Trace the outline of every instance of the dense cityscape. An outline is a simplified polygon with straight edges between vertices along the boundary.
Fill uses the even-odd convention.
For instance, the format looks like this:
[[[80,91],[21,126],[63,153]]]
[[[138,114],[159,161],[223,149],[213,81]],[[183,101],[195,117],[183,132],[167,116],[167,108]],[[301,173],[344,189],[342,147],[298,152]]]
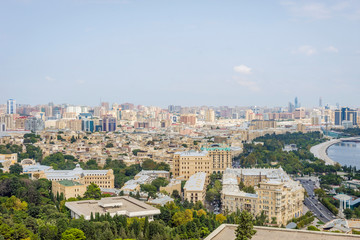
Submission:
[[[82,236],[87,239],[113,239],[118,238],[149,239],[217,239],[216,234],[226,234],[226,228],[230,229],[241,221],[243,211],[251,214],[257,232],[267,231],[260,227],[275,227],[285,229],[302,229],[307,231],[330,232],[353,235],[360,233],[360,171],[345,160],[332,159],[326,152],[333,146],[357,147],[359,110],[346,107],[323,105],[320,97],[318,106],[310,109],[302,107],[297,97],[288,106],[272,108],[260,107],[186,107],[169,105],[166,110],[160,107],[102,102],[97,106],[81,106],[52,103],[34,106],[17,103],[15,99],[9,99],[6,104],[0,105],[0,144],[2,215],[0,235],[7,239],[81,239],[66,235]]]
[[[351,240],[360,239],[360,105],[359,100],[360,78],[360,0],[302,0],[252,1],[230,0],[165,1],[161,0],[12,0],[0,2],[0,129],[0,240]]]

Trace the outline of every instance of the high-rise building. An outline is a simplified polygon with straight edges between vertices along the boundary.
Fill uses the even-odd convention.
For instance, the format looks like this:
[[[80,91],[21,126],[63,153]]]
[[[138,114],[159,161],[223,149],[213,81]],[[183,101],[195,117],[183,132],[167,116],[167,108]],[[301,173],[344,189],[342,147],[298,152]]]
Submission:
[[[109,110],[109,102],[101,102],[101,106],[107,111]]]
[[[322,107],[322,98],[320,96],[319,101],[319,107]]]
[[[109,132],[115,131],[116,129],[116,118],[109,116],[103,118],[102,127],[102,131]]]
[[[192,125],[192,126],[196,125],[197,119],[196,120],[196,115],[194,114],[184,114],[180,116],[180,122],[188,125]]]
[[[16,114],[16,100],[12,99],[9,99],[7,102],[7,114]]]
[[[171,113],[175,111],[175,106],[173,105],[169,105],[168,107],[168,111]]]
[[[343,107],[343,108],[335,110],[335,125],[342,125],[343,121],[348,121],[352,122],[353,125],[357,125],[357,114],[356,110],[351,109],[347,107]]]
[[[300,106],[298,102],[298,98],[296,96],[295,98],[295,103],[294,101],[295,107],[295,108],[299,108]]]
[[[205,121],[208,122],[215,122],[215,113],[213,109],[208,109],[207,111],[206,109],[205,116],[206,114],[205,118]]]
[[[297,119],[301,119],[305,118],[305,109],[300,107],[301,108],[296,108],[294,114],[294,118]]]
[[[45,128],[45,124],[43,120],[41,118],[29,117],[31,118],[27,118],[25,122],[25,130],[28,130],[34,132],[40,131],[44,129]]]
[[[95,128],[94,127],[94,120],[93,120],[89,118],[86,118],[82,119],[82,131],[89,132],[94,132]]]
[[[288,112],[290,112],[290,113],[294,112],[295,107],[294,106],[291,102],[289,102],[288,107]]]

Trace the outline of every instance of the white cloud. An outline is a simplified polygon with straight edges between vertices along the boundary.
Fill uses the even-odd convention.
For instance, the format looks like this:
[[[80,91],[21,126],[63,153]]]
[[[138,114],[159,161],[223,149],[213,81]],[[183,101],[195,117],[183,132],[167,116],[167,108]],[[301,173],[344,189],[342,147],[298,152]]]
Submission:
[[[80,85],[84,84],[85,82],[85,80],[77,80],[76,83]]]
[[[256,92],[260,91],[260,88],[256,82],[254,81],[243,79],[237,79],[237,81],[235,82],[241,86],[245,87],[254,92]]]
[[[318,51],[313,47],[308,45],[305,45],[301,46],[297,49],[294,51],[293,52],[293,53],[302,54],[309,56],[313,55]]]
[[[233,68],[235,72],[241,73],[244,74],[251,74],[252,72],[251,73],[252,69],[251,68],[245,65],[238,65],[240,66],[236,66]]]
[[[54,82],[57,80],[49,76],[46,76],[45,79],[46,81],[50,82]]]
[[[340,51],[338,49],[333,46],[330,46],[326,48],[325,51],[333,53],[337,53]]]
[[[327,19],[339,16],[344,17],[350,18],[355,15],[357,10],[359,10],[359,6],[357,2],[352,0],[343,0],[325,1],[321,1],[306,0],[302,1],[285,1],[281,3],[290,13],[292,16],[297,17],[313,19]]]

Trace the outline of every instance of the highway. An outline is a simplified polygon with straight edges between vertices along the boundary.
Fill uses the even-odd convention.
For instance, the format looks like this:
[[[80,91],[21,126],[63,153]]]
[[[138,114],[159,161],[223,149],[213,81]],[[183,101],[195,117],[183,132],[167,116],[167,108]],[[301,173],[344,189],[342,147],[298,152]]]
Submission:
[[[320,220],[325,223],[337,218],[335,217],[333,213],[326,208],[322,203],[317,200],[317,196],[315,198],[314,189],[317,184],[319,184],[312,180],[304,179],[298,179],[308,194],[309,197],[305,198],[304,203],[309,210],[314,213],[315,216]]]

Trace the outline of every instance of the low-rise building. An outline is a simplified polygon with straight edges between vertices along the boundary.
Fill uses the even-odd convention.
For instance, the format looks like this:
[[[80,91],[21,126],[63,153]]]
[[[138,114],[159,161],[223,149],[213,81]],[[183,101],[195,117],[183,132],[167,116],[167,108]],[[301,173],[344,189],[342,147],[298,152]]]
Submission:
[[[60,181],[52,181],[52,191],[55,196],[58,195],[63,195],[65,199],[80,197],[83,197],[87,189],[87,186],[78,182],[70,180],[62,180]]]
[[[198,201],[205,202],[206,188],[206,180],[207,174],[204,172],[199,172],[191,176],[185,184],[184,189],[184,199],[189,200],[187,201],[195,203]]]
[[[77,219],[83,216],[85,220],[90,220],[92,214],[94,218],[96,214],[103,215],[108,214],[112,217],[116,215],[120,216],[133,217],[143,218],[147,216],[149,219],[149,221],[152,221],[154,216],[160,214],[160,210],[134,198],[126,196],[122,196],[120,197],[115,197],[103,198],[99,200],[86,200],[80,201],[66,202],[65,205],[71,212],[71,217]]]
[[[2,165],[4,170],[7,171],[9,170],[10,166],[16,163],[17,161],[17,153],[12,153],[14,154],[0,154],[0,162]]]
[[[143,184],[149,184],[154,180],[160,177],[166,178],[168,180],[170,176],[169,172],[168,171],[158,170],[142,170],[136,175],[135,175],[134,179],[127,181],[121,189],[126,195],[132,193],[140,192],[140,185]]]
[[[87,185],[94,183],[101,188],[114,188],[114,175],[112,169],[104,170],[83,170],[78,163],[73,170],[55,170],[48,166],[40,165],[35,165],[27,166],[23,168],[23,174],[29,174],[31,178],[35,179],[44,178],[52,181],[71,180]]]
[[[160,187],[160,193],[161,191],[165,191],[170,194],[171,194],[176,190],[180,195],[181,191],[181,180],[179,179],[171,179],[168,185],[164,187]]]

